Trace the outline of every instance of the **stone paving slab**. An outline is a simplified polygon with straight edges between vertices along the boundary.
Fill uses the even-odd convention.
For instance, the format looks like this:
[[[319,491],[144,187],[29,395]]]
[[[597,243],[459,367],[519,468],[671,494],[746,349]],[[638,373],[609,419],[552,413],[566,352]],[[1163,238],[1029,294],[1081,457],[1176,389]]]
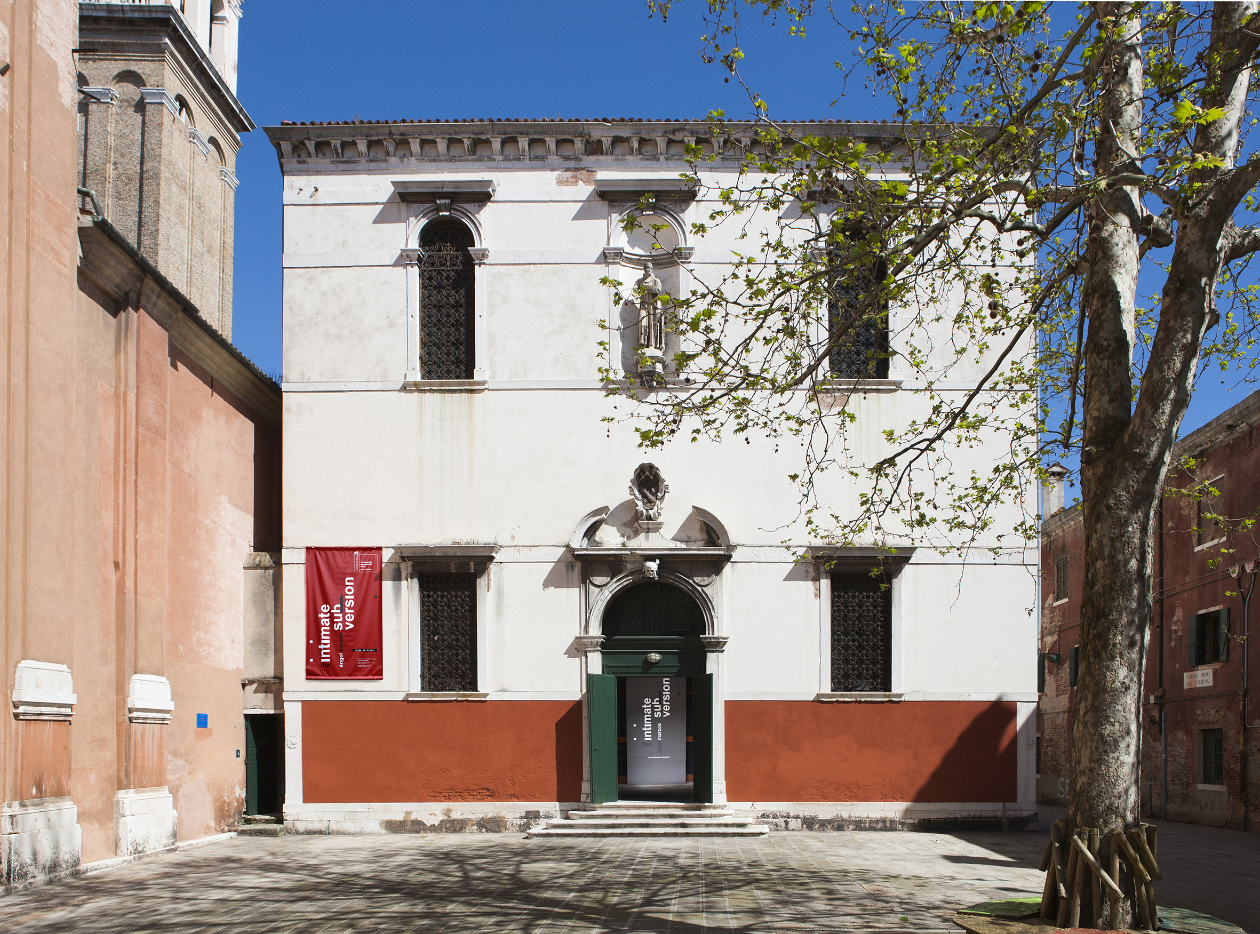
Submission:
[[[1045,841],[1041,833],[980,833],[946,834],[871,832],[823,833],[785,832],[754,839],[525,840],[520,834],[489,834],[244,837],[153,857],[106,871],[36,887],[0,899],[0,930],[14,934],[172,932],[335,934],[367,932],[672,932],[960,932],[949,920],[960,907],[1039,891],[1042,877],[1035,868]],[[1235,856],[1228,860],[1249,873],[1253,890],[1260,865]],[[1252,893],[1242,907],[1257,914]],[[1215,866],[1210,859],[1203,869],[1205,881]],[[1161,850],[1172,840],[1161,831]]]

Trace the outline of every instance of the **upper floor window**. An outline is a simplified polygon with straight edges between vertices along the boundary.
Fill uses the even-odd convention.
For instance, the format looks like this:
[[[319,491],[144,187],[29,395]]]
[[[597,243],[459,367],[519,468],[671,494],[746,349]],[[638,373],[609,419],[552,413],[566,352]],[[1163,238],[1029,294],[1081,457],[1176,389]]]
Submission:
[[[441,218],[427,225],[421,235],[420,292],[420,372],[424,380],[465,380],[474,378],[474,264],[469,250],[476,243],[471,231],[456,219]]]
[[[1068,579],[1068,566],[1069,556],[1065,554],[1057,557],[1054,562],[1055,574],[1054,602],[1058,602],[1068,599],[1069,594]]]
[[[1222,511],[1226,478],[1222,475],[1209,480],[1197,504],[1197,545],[1206,545],[1219,540],[1225,535],[1224,518]]]
[[[828,337],[836,343],[830,352],[829,361],[831,377],[841,379],[887,379],[889,372],[888,306],[882,299],[870,300],[871,295],[876,292],[887,274],[887,263],[880,257],[869,257],[863,262],[859,254],[854,261],[854,265],[835,269],[830,278],[828,292]]]
[[[1202,612],[1190,617],[1187,628],[1188,666],[1193,667],[1210,663],[1228,661],[1230,644],[1229,629],[1229,608],[1220,609]]]
[[[837,692],[891,692],[891,590],[885,579],[867,574],[833,574],[831,578],[831,690]]]
[[[420,592],[421,690],[445,692],[477,692],[477,646],[476,577],[472,575],[450,574],[421,574],[418,579]]]

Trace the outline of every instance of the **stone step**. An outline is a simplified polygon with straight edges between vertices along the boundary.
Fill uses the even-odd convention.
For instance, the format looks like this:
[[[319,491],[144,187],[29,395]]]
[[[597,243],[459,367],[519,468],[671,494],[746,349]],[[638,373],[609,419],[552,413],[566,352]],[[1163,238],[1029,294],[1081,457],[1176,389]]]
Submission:
[[[766,825],[746,824],[735,826],[639,827],[597,827],[593,828],[566,826],[567,822],[559,821],[532,830],[527,834],[527,838],[577,838],[642,837],[646,836],[661,837],[703,836],[746,837],[762,836],[770,832]]]
[[[277,837],[285,834],[285,827],[281,824],[254,824],[239,824],[229,828],[239,836]]]
[[[554,825],[590,828],[658,827],[721,826],[748,826],[753,822],[740,818],[719,818],[715,819],[699,818],[652,818],[646,817],[609,819],[593,821],[582,819],[571,819],[553,822]]]
[[[595,820],[614,820],[643,817],[673,819],[720,819],[733,817],[735,812],[727,810],[697,811],[693,810],[661,809],[657,810],[631,809],[607,810],[600,809],[596,810],[574,810],[567,812],[568,819]]]
[[[619,800],[590,805],[591,809],[669,809],[701,811],[719,809],[724,809],[726,805],[700,802],[664,801],[634,800]]]

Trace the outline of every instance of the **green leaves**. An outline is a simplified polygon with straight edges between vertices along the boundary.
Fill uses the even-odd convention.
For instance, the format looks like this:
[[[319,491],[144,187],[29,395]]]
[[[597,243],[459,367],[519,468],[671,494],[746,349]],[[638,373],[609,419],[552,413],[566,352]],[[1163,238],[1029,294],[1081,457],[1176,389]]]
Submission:
[[[1226,114],[1225,110],[1220,107],[1203,108],[1191,101],[1182,99],[1175,104],[1172,110],[1173,119],[1180,124],[1207,124],[1223,118]]]

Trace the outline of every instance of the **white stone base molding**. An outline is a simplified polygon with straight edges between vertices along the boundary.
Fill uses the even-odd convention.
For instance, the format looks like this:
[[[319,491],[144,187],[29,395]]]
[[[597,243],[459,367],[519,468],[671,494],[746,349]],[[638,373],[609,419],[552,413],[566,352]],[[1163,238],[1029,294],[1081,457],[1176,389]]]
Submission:
[[[487,802],[360,803],[327,803],[285,804],[283,811],[286,832],[312,834],[427,833],[521,833],[583,805],[573,802]]]
[[[174,847],[176,842],[177,814],[173,805],[173,797],[164,786],[152,788],[119,790],[115,797],[116,855],[121,856],[134,856]]]
[[[1017,830],[1037,826],[1038,808],[1034,802],[730,802],[726,806],[741,816],[750,816],[778,831],[916,830],[948,832],[959,830]]]
[[[70,873],[78,869],[81,855],[81,830],[77,822],[77,808],[68,796],[7,803],[0,812],[0,881],[6,887],[17,886]]]
[[[572,802],[425,802],[421,803],[328,803],[286,804],[283,811],[286,832],[310,834],[441,833],[525,833],[544,822],[594,805]],[[1019,829],[1037,822],[1037,805],[1032,802],[1007,803],[973,802],[733,802],[724,805],[741,817],[750,817],[776,831],[913,830]]]

